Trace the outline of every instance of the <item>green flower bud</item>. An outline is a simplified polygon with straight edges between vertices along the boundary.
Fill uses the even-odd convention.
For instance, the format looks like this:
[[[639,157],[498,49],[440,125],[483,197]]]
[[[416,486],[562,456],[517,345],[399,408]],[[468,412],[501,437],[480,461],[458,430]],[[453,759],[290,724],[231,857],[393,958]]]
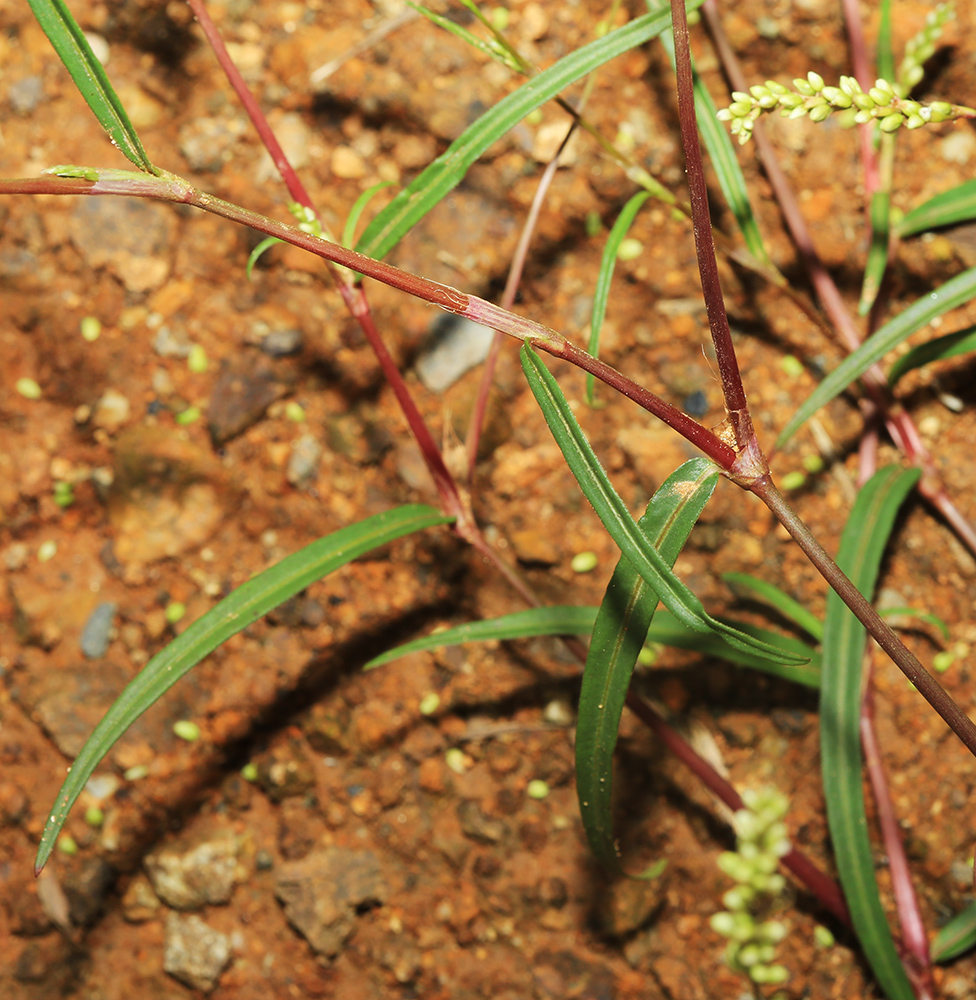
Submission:
[[[784,111],[784,115],[790,119],[795,119],[803,117],[807,114],[807,108],[801,105],[788,112]]]
[[[924,119],[918,114],[910,114],[906,121],[906,127],[909,129],[913,129],[921,127],[926,124]]]
[[[834,107],[843,109],[851,107],[853,102],[851,96],[840,89],[835,87],[825,87],[822,92],[822,96]]]
[[[840,76],[840,89],[845,93],[852,97],[863,92],[856,78],[848,76]]]
[[[748,103],[751,107],[752,99],[749,93],[738,91],[733,91],[731,97],[732,95],[733,102],[743,102]]]
[[[810,120],[817,123],[825,121],[832,114],[832,108],[828,105],[819,105],[812,108],[809,113]]]
[[[724,108],[717,111],[716,118],[721,121],[726,122],[730,121],[734,118],[731,112],[728,108]]]
[[[789,94],[788,88],[777,82],[773,81],[766,81],[765,85],[768,90],[777,97],[781,97]]]
[[[802,78],[795,78],[793,82],[795,90],[801,94],[809,97],[814,96],[815,91],[811,84],[806,80]]]
[[[891,83],[882,78],[878,78],[875,82],[875,89],[887,94],[888,98],[883,102],[878,103],[886,103],[895,96],[894,88]]]
[[[819,92],[823,90],[825,83],[822,76],[811,70],[807,75],[808,82],[815,92]]]
[[[859,93],[852,96],[853,105],[861,110],[870,111],[876,106],[874,101],[869,94]]]
[[[779,103],[783,108],[791,109],[803,105],[804,100],[801,96],[790,93],[788,93],[779,97]]]
[[[884,106],[889,104],[894,97],[894,94],[887,91],[876,86],[870,89],[868,93],[871,98],[876,105]]]
[[[905,121],[905,116],[897,113],[887,115],[887,116],[881,119],[879,126],[881,130],[889,134],[897,131]]]
[[[753,106],[751,102],[737,101],[729,106],[729,110],[732,115],[736,117],[744,117],[748,115],[752,109]]]
[[[855,124],[865,124],[871,121],[873,117],[874,117],[870,111],[862,110],[857,113],[854,117]]]

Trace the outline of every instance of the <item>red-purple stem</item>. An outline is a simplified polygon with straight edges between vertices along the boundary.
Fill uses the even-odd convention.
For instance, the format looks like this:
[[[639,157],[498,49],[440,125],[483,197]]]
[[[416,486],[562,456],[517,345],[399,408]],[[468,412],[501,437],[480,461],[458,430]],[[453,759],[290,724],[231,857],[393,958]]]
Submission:
[[[866,768],[876,805],[879,825],[886,851],[905,952],[902,957],[907,969],[912,967],[913,979],[932,996],[931,961],[927,936],[911,877],[908,861],[894,807],[874,726],[874,690],[871,665],[869,663],[861,708],[860,733]]]
[[[664,719],[656,710],[633,691],[628,691],[626,704],[658,737],[667,748],[691,770],[713,794],[732,810],[744,809],[744,803],[734,788],[703,758]],[[851,924],[848,909],[839,885],[796,848],[791,848],[791,852],[782,859],[782,863],[813,892],[822,905],[849,928]]]

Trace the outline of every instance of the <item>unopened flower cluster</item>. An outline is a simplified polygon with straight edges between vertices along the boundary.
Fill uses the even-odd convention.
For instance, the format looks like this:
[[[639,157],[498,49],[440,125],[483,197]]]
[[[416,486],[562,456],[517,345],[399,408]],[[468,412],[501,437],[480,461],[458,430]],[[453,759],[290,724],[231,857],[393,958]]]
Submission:
[[[780,859],[791,850],[783,818],[789,806],[786,797],[773,788],[760,791],[747,791],[742,795],[747,808],[736,812],[733,820],[737,838],[736,852],[723,852],[718,859],[718,866],[738,884],[721,897],[727,911],[713,915],[710,921],[712,929],[730,940],[724,957],[731,967],[747,975],[757,984],[779,984],[788,978],[787,968],[774,962],[777,944],[786,936],[787,928],[781,921],[758,919],[758,915],[785,889],[785,878],[777,872]]]
[[[740,145],[749,141],[755,123],[763,113],[779,109],[782,115],[791,118],[808,117],[813,122],[822,122],[837,111],[847,111],[855,124],[876,120],[883,131],[892,133],[904,126],[910,129],[962,117],[976,117],[976,110],[940,101],[926,104],[899,96],[894,85],[880,78],[865,92],[853,77],[841,76],[839,87],[827,86],[820,75],[812,71],[806,77],[793,80],[793,90],[773,81],[751,87],[749,93],[733,92],[733,104],[717,113],[720,120],[730,121],[732,133],[739,136]]]
[[[899,93],[906,96],[924,77],[924,64],[934,53],[947,22],[955,18],[955,11],[953,2],[939,3],[927,16],[925,26],[907,43],[903,59],[898,72]]]

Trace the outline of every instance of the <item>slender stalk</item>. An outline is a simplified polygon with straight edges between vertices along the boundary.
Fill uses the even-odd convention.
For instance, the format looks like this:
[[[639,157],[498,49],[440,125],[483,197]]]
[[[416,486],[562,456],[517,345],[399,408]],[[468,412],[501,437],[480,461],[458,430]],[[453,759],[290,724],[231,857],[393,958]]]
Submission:
[[[667,748],[691,770],[713,794],[732,810],[744,809],[744,803],[734,787],[691,747],[689,743],[649,704],[632,690],[627,693],[626,704],[658,737]],[[792,848],[789,854],[782,858],[782,863],[813,892],[820,903],[849,928],[851,924],[848,909],[839,885],[796,848]]]
[[[694,103],[693,80],[686,9],[682,0],[671,0],[680,129],[688,178],[695,242],[703,293],[726,405],[731,418],[739,447],[744,447],[750,442],[745,430],[739,426],[735,416],[747,412],[747,402],[732,341],[719,278],[708,203],[707,190]],[[749,421],[748,430],[753,430]]]
[[[874,698],[873,671],[869,662],[866,674],[867,678],[861,704],[860,732],[865,764],[877,808],[879,824],[888,859],[899,922],[901,926],[905,951],[906,971],[913,966],[913,978],[925,992],[919,995],[932,997],[931,961],[927,936],[911,877],[908,861],[897,819],[874,725]]]
[[[855,587],[813,535],[805,523],[799,518],[767,475],[751,484],[749,488],[777,517],[827,582],[837,593],[870,634],[970,751],[976,756],[976,726],[902,642],[869,602]]]

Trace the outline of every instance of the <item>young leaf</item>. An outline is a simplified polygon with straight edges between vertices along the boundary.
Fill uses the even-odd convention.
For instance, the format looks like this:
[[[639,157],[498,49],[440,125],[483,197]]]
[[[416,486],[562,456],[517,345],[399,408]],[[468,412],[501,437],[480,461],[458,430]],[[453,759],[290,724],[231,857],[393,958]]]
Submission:
[[[886,191],[876,191],[872,196],[869,214],[871,234],[858,309],[859,315],[864,316],[869,312],[878,294],[888,263],[890,236],[890,193]],[[886,137],[883,141],[894,141]]]
[[[938,930],[932,942],[931,951],[932,961],[938,963],[947,962],[976,946],[976,902],[969,905]]]
[[[862,758],[859,733],[865,629],[833,590],[828,594],[823,643],[820,708],[822,773],[828,820],[839,875],[855,931],[870,965],[889,1000],[911,1000],[914,995],[894,945],[883,908],[875,875],[862,787]],[[919,469],[903,470],[892,465],[879,471],[860,491],[841,538],[837,562],[861,593],[869,595],[874,591],[880,563],[899,507],[920,476]]]
[[[113,142],[130,161],[146,173],[158,174],[157,168],[151,163],[133,126],[104,69],[92,50],[81,29],[62,0],[28,0],[35,17],[49,39],[83,97]]]
[[[266,237],[257,244],[250,254],[246,266],[246,274],[249,280],[252,275],[252,271],[258,260],[267,250],[274,245],[283,242],[275,237]]]
[[[596,608],[572,606],[547,606],[517,612],[496,618],[473,622],[436,632],[387,651],[366,663],[363,669],[369,670],[411,653],[470,642],[497,640],[510,640],[549,635],[590,635],[596,614]]]
[[[594,627],[581,688],[575,747],[577,789],[581,816],[591,850],[614,876],[623,873],[613,834],[612,811],[612,759],[630,679],[660,597],[622,555],[607,588]],[[717,483],[717,470],[705,459],[692,459],[671,475],[653,497],[637,526],[668,568],[674,563]]]
[[[771,583],[744,573],[728,573],[721,578],[739,595],[743,592],[769,605],[812,637],[819,642],[823,637],[823,624],[812,612]]]
[[[783,663],[798,664],[806,661],[782,648],[768,645],[708,615],[700,601],[666,564],[654,547],[650,545],[613,487],[585,437],[555,379],[527,342],[521,352],[523,370],[550,429],[581,489],[618,547],[648,584],[659,594],[662,601],[681,623],[694,631],[718,633],[730,644],[756,652]]]
[[[947,191],[933,197],[907,214],[897,227],[897,232],[900,237],[906,237],[922,232],[971,220],[976,218],[976,180],[969,180]]]
[[[504,98],[485,113],[402,191],[370,222],[354,249],[373,258],[383,258],[414,225],[460,183],[470,166],[496,141],[533,110],[606,62],[656,36],[670,24],[670,9],[653,15],[642,16],[569,54]],[[688,10],[698,8],[704,0],[687,0]]]
[[[934,291],[928,293],[882,327],[826,377],[794,414],[777,439],[776,448],[781,448],[802,424],[819,409],[841,393],[873,364],[934,318],[969,301],[976,293],[976,268],[972,268],[954,277]]]
[[[363,212],[370,201],[378,192],[392,185],[393,181],[382,181],[363,191],[353,204],[347,217],[344,227],[341,241],[342,245],[351,248],[354,241],[356,228]]]
[[[244,583],[193,624],[156,656],[152,658],[116,700],[94,730],[71,767],[43,831],[35,863],[35,873],[44,867],[71,807],[96,767],[130,725],[181,677],[221,643],[315,581],[352,560],[399,537],[452,520],[429,506],[406,505],[374,516],[321,538]]]
[[[611,283],[620,246],[641,207],[650,196],[650,192],[639,192],[630,198],[616,219],[606,242],[597,279],[591,316],[591,332],[587,350],[593,357],[598,357],[601,331],[605,316]],[[595,378],[592,374],[588,374],[586,380],[586,397],[588,404],[593,405]]]
[[[976,351],[976,326],[971,326],[961,330],[945,335],[915,347],[895,361],[888,374],[888,384],[892,387],[906,374],[913,369],[921,367],[933,361],[941,360]]]

